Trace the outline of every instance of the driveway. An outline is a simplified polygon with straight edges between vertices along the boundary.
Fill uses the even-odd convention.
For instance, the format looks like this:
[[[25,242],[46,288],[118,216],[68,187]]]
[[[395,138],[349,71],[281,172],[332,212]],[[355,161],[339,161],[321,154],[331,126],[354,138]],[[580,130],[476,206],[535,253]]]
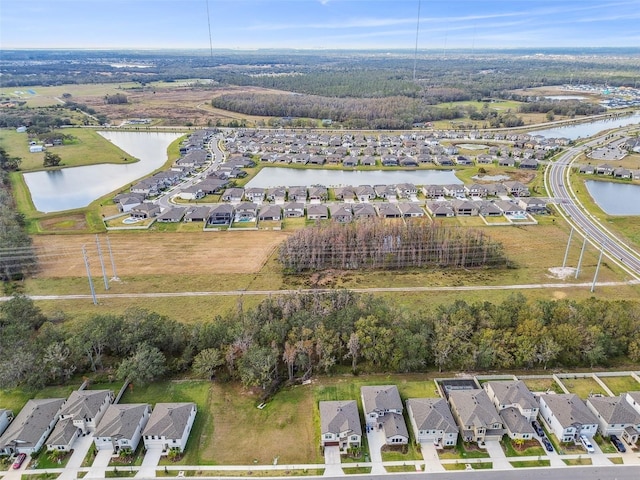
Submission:
[[[140,468],[138,472],[134,477],[152,478],[156,476],[156,468],[158,464],[161,457],[162,451],[162,446],[154,446],[149,448],[148,448],[144,457]]]
[[[485,447],[490,456],[493,463],[493,469],[500,470],[512,469],[513,467],[509,462],[501,446],[499,441],[485,441]]]
[[[329,446],[324,448],[325,467],[324,476],[340,476],[345,474],[341,467],[341,463],[340,450],[338,446]]]
[[[425,461],[425,468],[424,472],[427,473],[444,472],[445,470],[440,461],[438,455],[436,446],[431,442],[422,442],[420,445],[422,454]]]
[[[93,442],[93,437],[91,433],[76,439],[73,445],[73,452],[62,474],[58,478],[58,480],[75,480],[77,477],[77,471],[82,465],[82,463],[89,449]]]
[[[99,450],[97,453],[91,468],[87,474],[84,478],[105,478],[105,471],[111,459],[113,453],[113,449],[107,449],[105,450]]]
[[[386,438],[383,429],[372,428],[370,432],[367,433],[367,438],[368,442],[372,468],[371,473],[372,475],[377,474],[384,474],[386,471],[382,463],[381,449],[386,443]]]

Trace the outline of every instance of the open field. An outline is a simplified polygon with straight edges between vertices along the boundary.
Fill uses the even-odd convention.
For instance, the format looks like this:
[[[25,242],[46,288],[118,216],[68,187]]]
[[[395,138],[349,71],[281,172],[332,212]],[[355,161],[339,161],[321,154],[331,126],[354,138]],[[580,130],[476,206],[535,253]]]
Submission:
[[[559,385],[555,382],[553,378],[536,378],[532,379],[526,378],[523,380],[527,387],[533,392],[544,392],[551,391],[557,393],[563,393],[563,392]]]

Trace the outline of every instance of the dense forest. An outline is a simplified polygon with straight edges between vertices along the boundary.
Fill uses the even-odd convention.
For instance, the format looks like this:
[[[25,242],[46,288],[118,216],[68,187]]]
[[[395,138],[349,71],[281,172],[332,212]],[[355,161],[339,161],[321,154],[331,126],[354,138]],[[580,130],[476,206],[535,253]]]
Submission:
[[[146,310],[131,309],[120,315],[95,315],[83,321],[64,321],[63,313],[47,319],[27,297],[17,296],[0,305],[0,389],[20,385],[36,388],[48,384],[58,384],[75,375],[90,373],[103,380],[129,377],[135,383],[142,384],[167,375],[191,373],[200,377],[222,381],[234,380],[272,392],[284,383],[307,378],[311,375],[350,370],[354,372],[422,372],[431,369],[447,370],[538,369],[606,366],[621,361],[640,362],[640,303],[632,301],[609,301],[593,298],[583,301],[527,300],[522,294],[515,294],[500,303],[459,301],[446,305],[433,306],[426,295],[423,309],[406,311],[381,298],[343,290],[310,294],[293,294],[267,298],[254,309],[245,310],[240,303],[235,311],[197,324],[187,325]]]
[[[279,259],[286,273],[297,273],[329,269],[350,270],[420,268],[424,267],[457,268],[502,267],[507,266],[507,260],[503,253],[502,245],[491,240],[481,230],[447,227],[420,219],[389,223],[380,218],[341,224],[336,222],[318,225],[298,231],[284,241],[279,250]]]

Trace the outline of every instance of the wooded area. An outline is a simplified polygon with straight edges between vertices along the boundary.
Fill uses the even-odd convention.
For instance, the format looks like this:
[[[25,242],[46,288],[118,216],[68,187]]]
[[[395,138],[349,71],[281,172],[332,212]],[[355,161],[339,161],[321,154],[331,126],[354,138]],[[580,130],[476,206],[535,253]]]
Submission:
[[[421,268],[426,267],[452,268],[503,267],[508,265],[501,244],[492,240],[479,230],[448,227],[421,219],[412,219],[405,222],[388,222],[380,218],[356,221],[346,224],[337,223],[321,224],[298,231],[283,243],[279,251],[279,259],[286,273],[297,273],[330,269],[348,270]]]
[[[593,298],[579,302],[564,300],[527,300],[522,294],[514,294],[500,304],[485,301],[469,304],[464,301],[433,307],[425,293],[423,309],[407,311],[382,298],[337,290],[312,294],[293,294],[267,298],[253,310],[244,310],[241,303],[235,312],[193,325],[187,325],[143,309],[131,309],[122,315],[96,315],[84,321],[62,322],[64,314],[60,313],[57,318],[46,318],[29,298],[18,296],[0,305],[0,389],[21,385],[35,388],[48,384],[59,384],[74,375],[94,372],[99,382],[129,376],[135,383],[143,384],[165,375],[192,373],[203,378],[240,381],[246,386],[258,386],[268,393],[283,383],[321,374],[350,369],[354,372],[421,372],[436,368],[440,370],[477,370],[607,366],[613,362],[640,361],[640,303],[632,301],[609,301]]]
[[[25,220],[23,215],[17,211],[12,195],[11,184],[8,172],[18,170],[21,162],[21,158],[9,156],[4,148],[0,147],[0,281],[4,282],[21,279],[25,275],[34,271],[37,265],[36,257],[32,247],[32,241],[25,230]]]

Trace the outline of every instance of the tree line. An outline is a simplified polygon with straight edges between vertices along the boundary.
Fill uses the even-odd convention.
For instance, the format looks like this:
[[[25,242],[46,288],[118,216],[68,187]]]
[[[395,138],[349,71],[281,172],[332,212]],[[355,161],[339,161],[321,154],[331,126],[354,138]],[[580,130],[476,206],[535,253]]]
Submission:
[[[19,169],[21,162],[21,158],[9,155],[4,148],[0,147],[0,282],[7,282],[20,279],[37,268],[37,260],[32,247],[32,241],[25,229],[26,223],[24,215],[17,210],[12,194],[12,188],[9,173]]]
[[[453,370],[539,369],[605,366],[621,360],[640,362],[640,303],[636,301],[610,301],[594,298],[581,301],[561,300],[528,300],[521,294],[514,294],[500,303],[459,301],[442,305],[433,305],[426,294],[422,307],[407,310],[386,299],[344,290],[327,292],[291,294],[267,298],[252,309],[244,309],[240,302],[234,311],[193,325],[188,325],[144,309],[133,308],[120,315],[95,315],[85,320],[65,321],[62,314],[48,319],[27,297],[17,296],[0,305],[0,389],[21,385],[34,388],[63,382],[75,375],[93,373],[101,381],[127,377],[139,385],[167,375],[192,375],[222,381],[239,381],[248,387],[259,387],[267,394],[288,382],[297,382],[313,375],[349,370],[355,372],[423,372],[430,369]]]
[[[403,222],[387,222],[381,217],[342,224],[335,222],[320,224],[298,231],[284,241],[279,250],[279,259],[285,272],[294,273],[332,269],[348,270],[421,268],[426,267],[457,268],[503,267],[508,264],[501,244],[492,240],[479,230],[449,227],[419,219]]]

